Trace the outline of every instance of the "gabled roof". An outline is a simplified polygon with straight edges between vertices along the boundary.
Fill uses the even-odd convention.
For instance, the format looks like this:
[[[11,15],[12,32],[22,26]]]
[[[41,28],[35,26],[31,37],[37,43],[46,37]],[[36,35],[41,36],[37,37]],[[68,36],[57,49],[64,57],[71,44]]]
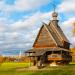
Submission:
[[[36,43],[37,43],[37,41],[39,37],[39,35],[40,37],[43,37],[45,35],[45,36],[48,36],[49,35],[49,37],[47,38],[47,37],[44,39],[42,40],[49,39],[49,41],[48,42],[46,41],[42,44],[43,45],[44,43],[47,43],[48,44],[48,42],[51,42],[52,39],[52,43],[51,44],[53,43],[53,44],[55,44],[55,46],[61,46],[61,47],[64,47],[64,43],[65,45],[68,44],[69,47],[69,44],[70,44],[69,41],[66,37],[61,29],[58,24],[58,20],[57,20],[57,13],[55,11],[52,16],[53,16],[53,20],[50,21],[50,23],[48,25],[47,24],[43,23],[42,27],[40,29],[36,39],[33,45],[33,48],[35,44],[37,45]],[[43,36],[40,36],[40,33],[42,33],[43,34]],[[41,32],[42,30],[43,29],[43,32],[46,32],[46,33],[43,33]],[[43,29],[44,26],[45,30]],[[47,35],[46,35],[47,34]]]
[[[52,30],[48,25],[44,25],[46,26],[48,30],[51,34],[59,47],[60,44],[62,47],[62,42],[60,41],[58,37]]]
[[[33,53],[33,56],[39,56],[44,54],[45,52],[50,51],[61,51],[59,50],[70,51],[68,50],[69,48],[69,44],[70,44],[68,40],[61,29],[58,25],[57,14],[55,11],[52,16],[53,16],[53,20],[51,20],[49,24],[47,24],[43,23],[42,27],[40,29],[35,41],[33,45],[33,49],[28,50],[26,53]],[[45,46],[47,47],[42,46],[44,45],[44,44],[50,44]],[[40,44],[39,44],[40,42],[44,42]],[[38,46],[38,44],[41,45],[41,46]],[[47,39],[49,40],[46,40]],[[55,46],[52,46],[53,45]],[[66,46],[68,47],[65,47]]]
[[[57,43],[56,39],[55,41],[55,36],[53,36],[53,32],[52,34],[45,23],[43,23],[42,27],[40,29],[35,41],[33,45],[33,48],[38,39],[40,33],[43,27],[47,30],[48,33],[51,37],[56,45],[58,45],[58,43],[59,43],[60,46],[60,42],[59,42]],[[44,33],[44,35],[45,35],[45,34]]]
[[[58,24],[58,19],[56,22],[53,20],[51,20],[49,24],[49,28],[51,29],[53,25],[55,27],[56,31],[61,38],[63,41],[64,39],[64,41],[69,43],[69,41],[64,34],[62,30]]]
[[[38,39],[40,33],[43,27],[45,27],[47,30],[49,34],[50,35],[51,35],[53,39],[56,44],[56,45],[61,46],[63,45],[62,41],[63,40],[66,41],[67,43],[68,40],[67,39],[60,28],[58,28],[56,29],[58,33],[62,39],[62,40],[61,40],[57,34],[55,33],[54,32],[54,31],[51,26],[44,23],[43,24],[40,30],[39,31],[39,32],[35,41],[33,45],[34,48],[34,45]],[[44,33],[44,35],[45,35],[45,34]],[[65,39],[66,40],[64,40],[64,39]]]

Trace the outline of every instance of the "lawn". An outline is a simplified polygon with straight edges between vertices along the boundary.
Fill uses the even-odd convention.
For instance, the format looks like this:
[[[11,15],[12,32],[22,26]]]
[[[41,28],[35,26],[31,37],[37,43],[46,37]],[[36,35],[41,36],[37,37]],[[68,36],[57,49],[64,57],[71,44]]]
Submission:
[[[73,63],[72,63],[69,65],[57,67],[48,67],[49,70],[45,71],[47,70],[41,71],[24,71],[26,70],[22,71],[16,71],[16,68],[21,68],[30,66],[29,65],[29,63],[11,63],[13,62],[9,63],[10,62],[6,63],[2,63],[0,66],[0,75],[75,75],[75,64]]]
[[[5,71],[12,70],[18,68],[28,67],[29,65],[29,63],[22,63],[10,62],[4,62],[6,63],[2,63],[0,66],[0,73],[1,71]]]

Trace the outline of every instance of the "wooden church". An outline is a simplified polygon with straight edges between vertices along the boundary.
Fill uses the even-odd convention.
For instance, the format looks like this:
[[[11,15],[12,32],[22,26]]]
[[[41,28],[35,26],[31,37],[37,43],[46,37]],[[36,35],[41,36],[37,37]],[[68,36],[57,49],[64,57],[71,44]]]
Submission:
[[[49,24],[47,24],[43,23],[42,27],[40,29],[35,41],[33,45],[33,48],[25,52],[28,56],[28,58],[29,56],[31,61],[32,59],[33,65],[37,65],[38,67],[41,66],[41,67],[49,64],[53,62],[56,62],[56,64],[68,64],[71,60],[72,58],[69,50],[70,46],[70,44],[68,40],[61,29],[58,24],[58,18],[57,20],[58,13],[54,12],[52,14],[52,20],[50,20]]]

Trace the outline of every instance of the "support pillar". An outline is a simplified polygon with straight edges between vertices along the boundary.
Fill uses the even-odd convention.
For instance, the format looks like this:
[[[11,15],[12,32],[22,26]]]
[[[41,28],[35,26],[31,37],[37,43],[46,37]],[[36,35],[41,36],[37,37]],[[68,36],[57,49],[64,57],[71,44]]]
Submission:
[[[61,51],[61,56],[62,54],[62,49]]]
[[[36,57],[34,55],[33,60],[33,66],[35,66],[37,61],[36,62]]]
[[[31,66],[31,57],[29,52],[29,66]]]
[[[55,51],[52,51],[52,55],[54,52]]]

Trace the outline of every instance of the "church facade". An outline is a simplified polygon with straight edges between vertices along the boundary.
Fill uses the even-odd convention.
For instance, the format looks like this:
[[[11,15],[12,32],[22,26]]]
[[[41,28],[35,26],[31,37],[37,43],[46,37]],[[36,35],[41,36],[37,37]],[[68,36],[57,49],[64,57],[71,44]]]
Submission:
[[[56,62],[58,64],[65,64],[63,63],[68,64],[72,59],[69,49],[70,48],[70,44],[68,40],[61,29],[58,24],[59,20],[57,20],[58,14],[55,12],[53,12],[52,15],[52,20],[50,20],[49,24],[47,24],[43,23],[42,27],[41,27],[37,36],[33,45],[32,49],[29,50],[24,53],[28,54],[28,57],[33,60],[34,65],[41,66],[42,67],[44,65],[51,64],[49,63]]]

